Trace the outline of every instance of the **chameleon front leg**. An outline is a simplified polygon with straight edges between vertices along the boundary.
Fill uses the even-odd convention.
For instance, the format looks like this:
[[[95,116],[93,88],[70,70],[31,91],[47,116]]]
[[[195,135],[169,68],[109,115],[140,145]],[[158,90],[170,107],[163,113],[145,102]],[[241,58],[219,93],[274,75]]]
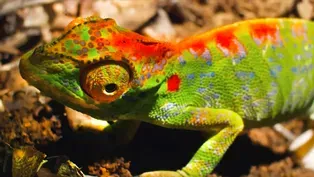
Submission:
[[[214,128],[220,128],[220,131],[205,142],[199,149],[185,167],[180,170],[174,171],[160,171],[146,172],[140,175],[140,177],[160,177],[164,176],[175,177],[204,177],[210,174],[219,162],[228,148],[233,142],[238,134],[242,131],[244,126],[242,118],[238,114],[234,112],[229,110],[223,109],[201,108],[189,107],[186,111],[178,116],[173,118],[167,122],[172,126],[186,126],[186,124],[200,130],[210,130]],[[179,120],[186,120],[185,125]]]
[[[90,116],[77,111],[72,109],[68,107],[65,107],[70,127],[74,130],[85,130],[94,132],[98,133],[102,133],[108,135],[114,136],[115,141],[115,145],[127,144],[132,140],[135,135],[140,124],[140,121],[134,120],[118,120],[111,124],[104,120],[96,119]]]

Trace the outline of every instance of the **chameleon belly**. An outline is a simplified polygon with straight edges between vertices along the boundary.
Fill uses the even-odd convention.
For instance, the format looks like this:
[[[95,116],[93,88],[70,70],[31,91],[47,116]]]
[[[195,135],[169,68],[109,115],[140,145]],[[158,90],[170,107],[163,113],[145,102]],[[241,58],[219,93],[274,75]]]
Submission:
[[[245,119],[254,120],[260,120],[270,118],[275,118],[281,115],[291,114],[305,108],[309,107],[313,101],[314,95],[314,85],[313,56],[314,48],[313,44],[314,34],[314,23],[293,19],[263,19],[261,20],[254,20],[238,23],[217,29],[201,35],[193,37],[193,40],[186,40],[181,43],[182,53],[176,60],[180,63],[175,67],[179,74],[184,72],[181,86],[189,90],[191,95],[184,102],[192,105],[196,103],[200,106],[206,107],[230,109],[236,112]]]

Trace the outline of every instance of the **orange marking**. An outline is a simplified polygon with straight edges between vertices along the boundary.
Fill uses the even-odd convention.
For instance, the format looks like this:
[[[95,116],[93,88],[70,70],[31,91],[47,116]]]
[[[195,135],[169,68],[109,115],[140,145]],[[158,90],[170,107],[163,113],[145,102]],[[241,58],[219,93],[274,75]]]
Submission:
[[[159,42],[152,39],[147,40],[147,38],[133,32],[130,32],[126,33],[112,34],[112,40],[111,44],[119,50],[123,51],[123,52],[127,53],[136,58],[136,60],[140,60],[143,58],[148,58],[153,57],[155,58],[157,62],[163,58],[166,54],[168,51],[172,49],[172,47],[170,44],[166,43]]]
[[[292,24],[292,29],[293,33],[297,36],[295,37],[300,37],[304,38],[307,31],[306,30],[303,23],[301,22],[296,22]]]
[[[234,29],[230,28],[232,29],[220,30],[222,31],[217,31],[215,35],[215,40],[217,44],[218,45],[223,48],[227,49],[231,54],[238,54],[240,51],[240,46],[236,43],[237,39],[234,34]]]
[[[251,34],[253,38],[257,38],[257,39],[261,40],[262,43],[264,43],[270,40],[272,42],[276,43],[278,40],[278,36],[276,36],[276,35],[278,31],[277,23],[273,22],[269,22],[268,24],[254,23],[249,26],[251,30]]]

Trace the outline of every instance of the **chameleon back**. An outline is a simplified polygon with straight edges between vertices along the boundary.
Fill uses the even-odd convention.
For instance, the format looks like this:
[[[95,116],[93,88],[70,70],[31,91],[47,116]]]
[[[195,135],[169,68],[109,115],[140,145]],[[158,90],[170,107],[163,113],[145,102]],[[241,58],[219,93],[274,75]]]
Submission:
[[[312,105],[314,96],[314,73],[313,66],[314,60],[313,56],[314,48],[314,23],[303,20],[291,19],[262,19],[237,23],[210,31],[210,32],[195,36],[179,43],[179,48],[180,54],[175,60],[176,64],[173,73],[178,73],[178,77],[181,78],[180,91],[172,94],[168,97],[179,100],[177,101],[185,105],[180,107],[192,106],[230,109],[236,112],[245,119],[252,120],[259,120],[282,117],[284,115],[291,115],[298,112],[304,112]]]

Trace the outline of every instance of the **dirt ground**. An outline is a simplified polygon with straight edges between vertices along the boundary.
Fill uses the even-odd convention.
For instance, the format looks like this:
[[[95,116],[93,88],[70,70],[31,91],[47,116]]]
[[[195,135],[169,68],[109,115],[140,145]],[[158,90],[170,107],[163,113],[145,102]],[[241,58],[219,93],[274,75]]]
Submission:
[[[62,33],[64,27],[77,16],[85,17],[94,14],[115,19],[118,24],[142,34],[161,40],[178,41],[188,36],[206,31],[218,26],[246,19],[265,17],[295,17],[307,19],[313,19],[314,13],[314,1],[310,0],[180,0],[135,0],[131,1],[111,0],[68,0],[64,1],[50,0],[31,0],[23,2],[18,0],[1,0],[0,5],[0,140],[0,177],[20,176],[18,172],[26,172],[31,176],[37,175],[38,177],[53,176],[81,176],[81,171],[87,174],[104,177],[111,176],[120,176],[127,177],[147,171],[163,169],[174,170],[183,167],[205,140],[204,135],[200,132],[167,129],[143,123],[132,142],[126,145],[115,145],[116,139],[115,135],[83,131],[76,131],[71,129],[64,106],[45,96],[20,77],[18,67],[19,57],[28,50],[44,42],[48,42]],[[211,176],[236,177],[271,177],[275,176],[288,177],[314,177],[314,172],[304,168],[288,149],[291,142],[271,127],[265,127],[248,131],[237,138]],[[293,120],[282,124],[296,137],[309,128],[306,120]],[[36,175],[36,170],[43,159],[49,160]],[[37,157],[29,163],[25,162],[32,157]],[[36,147],[31,149],[24,147]]]

